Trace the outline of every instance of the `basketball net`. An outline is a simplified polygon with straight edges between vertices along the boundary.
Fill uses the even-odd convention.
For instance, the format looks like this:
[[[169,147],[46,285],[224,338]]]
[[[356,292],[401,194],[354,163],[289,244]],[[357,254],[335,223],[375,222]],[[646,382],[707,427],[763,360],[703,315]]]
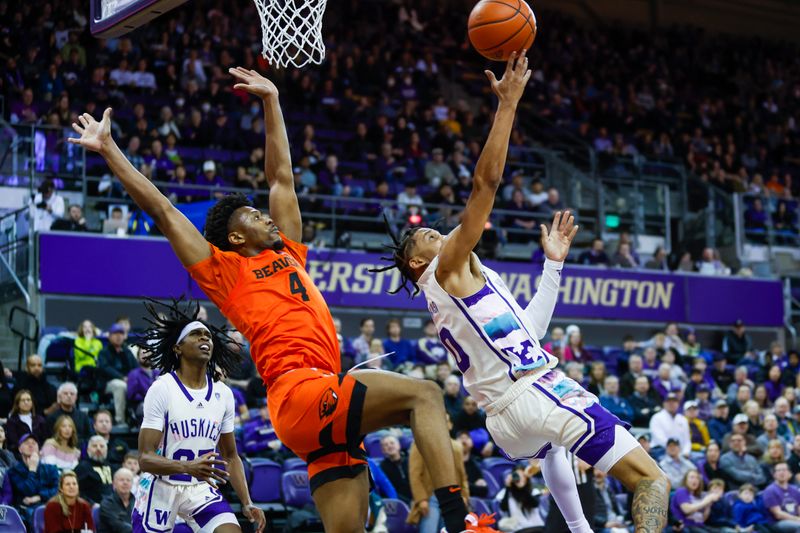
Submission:
[[[278,68],[284,68],[290,65],[300,68],[310,63],[319,64],[324,60],[325,46],[322,37],[322,20],[326,6],[327,0],[254,0],[260,15],[262,31],[263,56],[272,65]]]

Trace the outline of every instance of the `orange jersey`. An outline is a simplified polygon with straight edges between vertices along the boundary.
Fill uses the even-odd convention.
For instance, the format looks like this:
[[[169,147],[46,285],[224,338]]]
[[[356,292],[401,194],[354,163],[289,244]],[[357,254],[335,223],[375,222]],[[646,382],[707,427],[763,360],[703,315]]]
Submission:
[[[305,245],[291,241],[281,233],[285,247],[278,251],[268,249],[253,257],[245,257],[233,252],[223,251],[209,243],[212,256],[188,268],[190,274],[204,292],[230,321],[251,342],[251,355],[260,374],[268,386],[281,375],[290,370],[301,368],[316,368],[334,373],[341,371],[339,346],[332,316],[323,297],[305,270],[308,249]]]

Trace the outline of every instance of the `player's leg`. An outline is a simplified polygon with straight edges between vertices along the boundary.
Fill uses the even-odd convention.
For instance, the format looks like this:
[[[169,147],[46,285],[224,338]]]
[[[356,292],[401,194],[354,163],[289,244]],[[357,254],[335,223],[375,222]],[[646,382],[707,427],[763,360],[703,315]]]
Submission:
[[[571,462],[567,456],[563,447],[558,446],[550,449],[540,463],[545,484],[551,493],[558,507],[561,512],[570,531],[574,533],[592,533],[592,530],[584,515]]]
[[[186,487],[183,491],[182,497],[177,508],[178,513],[190,526],[195,532],[204,533],[242,533],[238,521],[229,504],[217,489],[206,483],[202,483]]]
[[[668,479],[652,458],[639,446],[626,453],[608,472],[620,481],[626,488],[634,493],[633,502],[631,512],[637,533],[661,532],[667,523],[670,486]]]
[[[437,467],[429,469],[435,491],[448,533],[462,532],[467,511],[460,492],[447,425],[442,391],[435,382],[411,378],[400,374],[374,370],[352,371],[351,376],[367,387],[360,427],[363,435],[391,425],[410,425],[417,445],[426,463]]]
[[[369,480],[368,471],[365,470],[353,478],[342,478],[322,484],[314,490],[312,496],[323,523],[326,533],[363,533],[368,515],[369,504]]]

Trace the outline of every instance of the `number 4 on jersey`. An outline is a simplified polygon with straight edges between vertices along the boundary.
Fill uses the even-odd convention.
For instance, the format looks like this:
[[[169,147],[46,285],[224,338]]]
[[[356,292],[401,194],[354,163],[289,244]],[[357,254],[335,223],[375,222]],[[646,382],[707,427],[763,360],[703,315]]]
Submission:
[[[309,297],[306,290],[305,286],[303,285],[297,272],[290,272],[289,277],[290,290],[291,294],[300,294],[303,301],[309,301]]]

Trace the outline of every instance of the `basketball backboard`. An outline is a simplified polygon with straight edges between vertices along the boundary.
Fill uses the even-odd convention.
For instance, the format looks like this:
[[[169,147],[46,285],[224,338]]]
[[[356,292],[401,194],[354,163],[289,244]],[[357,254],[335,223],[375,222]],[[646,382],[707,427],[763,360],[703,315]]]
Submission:
[[[186,2],[188,0],[90,0],[91,24],[91,32],[95,37],[104,38],[117,37],[133,30],[166,12]]]

